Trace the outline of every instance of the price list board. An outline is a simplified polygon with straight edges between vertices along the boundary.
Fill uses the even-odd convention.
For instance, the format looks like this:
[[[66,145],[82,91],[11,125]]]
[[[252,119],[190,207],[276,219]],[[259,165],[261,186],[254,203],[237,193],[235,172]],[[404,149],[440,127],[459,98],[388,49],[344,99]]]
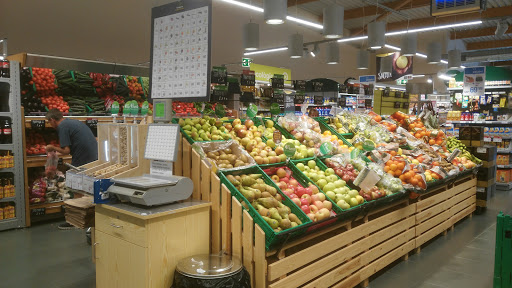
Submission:
[[[150,78],[150,96],[155,99],[187,99],[187,101],[208,101],[210,92],[211,48],[212,0],[197,0],[193,1],[178,1],[152,8]]]

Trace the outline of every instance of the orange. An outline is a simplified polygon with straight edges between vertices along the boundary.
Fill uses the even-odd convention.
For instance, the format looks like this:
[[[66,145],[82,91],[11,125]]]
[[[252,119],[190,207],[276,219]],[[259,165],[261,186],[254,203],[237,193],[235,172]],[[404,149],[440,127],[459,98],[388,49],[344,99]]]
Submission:
[[[418,185],[418,180],[414,179],[411,179],[409,182],[411,185],[416,186]]]
[[[444,136],[444,133],[441,129],[438,134],[438,137],[441,138]]]
[[[431,164],[434,166],[439,166],[439,162],[435,161]]]
[[[397,167],[397,165],[396,164],[392,164],[391,166],[390,164],[390,170],[392,171],[396,171]]]
[[[403,183],[405,179],[405,174],[403,174],[399,176],[399,178]]]
[[[426,189],[426,185],[423,181],[419,183],[418,182],[418,186],[423,189]]]
[[[331,132],[328,130],[327,130],[323,132],[325,133],[323,134],[327,135],[331,135]]]
[[[403,174],[404,178],[404,180],[409,181],[411,177],[411,176],[410,172],[405,172],[407,173]]]
[[[422,156],[418,156],[420,157],[417,157],[417,160],[421,163],[423,163],[424,159]]]
[[[390,153],[392,156],[396,156],[397,155],[396,151],[390,151]]]
[[[418,139],[421,138],[421,134],[419,133],[417,133],[413,136],[416,136],[414,137]]]
[[[397,165],[397,169],[401,171],[403,171],[403,170],[405,166],[405,164],[404,163],[400,163]]]
[[[392,176],[394,176],[394,172],[392,171],[390,171],[386,172]]]
[[[415,125],[415,123],[414,125],[413,123],[409,125],[409,129],[412,130],[417,127]]]
[[[427,136],[426,135],[426,134],[423,130],[422,132],[420,132],[421,137]]]
[[[429,138],[431,134],[431,131],[427,131],[426,134]]]
[[[443,140],[441,139],[437,140],[436,143],[437,145],[441,145],[443,142]]]
[[[423,181],[422,176],[418,174],[416,174],[415,177],[415,179],[419,181]]]
[[[392,162],[394,161],[390,160],[388,161],[387,161],[385,165],[387,166],[391,166],[390,165],[394,163]]]
[[[389,170],[390,172],[390,170],[389,166],[385,166],[384,168],[384,172],[386,172],[386,174]]]
[[[437,142],[433,139],[430,139],[429,141],[429,145],[433,145]]]
[[[397,177],[402,176],[402,171],[397,169],[394,174],[396,178]]]

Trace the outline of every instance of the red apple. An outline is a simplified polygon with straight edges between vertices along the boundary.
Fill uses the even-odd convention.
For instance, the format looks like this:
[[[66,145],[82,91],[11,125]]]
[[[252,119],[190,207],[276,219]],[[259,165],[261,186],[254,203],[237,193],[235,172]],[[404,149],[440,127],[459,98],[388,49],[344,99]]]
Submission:
[[[302,199],[306,199],[308,206],[311,202],[311,196],[307,195],[309,194],[304,194],[300,197],[301,199],[301,203],[302,201]]]
[[[254,122],[250,119],[249,119],[245,121],[245,125],[248,129],[249,128],[254,125]]]
[[[292,202],[295,202],[293,203],[299,207],[301,206],[300,199],[298,198],[294,198],[293,197]]]
[[[301,209],[305,214],[309,214],[311,212],[310,209],[309,205],[303,205],[302,204]]]
[[[311,202],[314,203],[315,201],[319,201],[318,196],[320,194],[315,194],[311,196]]]
[[[311,221],[315,222],[317,221],[316,216],[314,213],[310,213],[306,215],[311,219]]]
[[[316,185],[311,184],[308,188],[312,191],[312,194],[317,194],[319,192],[318,187],[314,186]]]
[[[298,184],[297,180],[293,179],[292,178],[289,182],[289,184],[295,187],[299,186],[298,185]]]
[[[319,210],[319,208],[313,204],[311,204],[310,207],[311,212],[313,213],[317,213]]]
[[[288,177],[284,177],[279,180],[285,183],[288,184],[290,180],[289,179]]]
[[[242,129],[238,131],[237,134],[238,137],[243,138],[247,135],[247,130],[243,129]]]
[[[309,188],[304,188],[304,194],[308,194],[308,195],[312,196],[313,194],[312,190]]]
[[[330,201],[326,200],[325,200],[321,203],[323,203],[324,208],[328,209],[329,211],[332,210],[332,203]]]
[[[319,201],[315,201],[313,204],[319,209],[320,209],[324,208],[323,203],[324,202]]]
[[[293,193],[289,195],[289,197],[290,199],[299,198],[296,194]],[[299,200],[300,202],[300,199]]]

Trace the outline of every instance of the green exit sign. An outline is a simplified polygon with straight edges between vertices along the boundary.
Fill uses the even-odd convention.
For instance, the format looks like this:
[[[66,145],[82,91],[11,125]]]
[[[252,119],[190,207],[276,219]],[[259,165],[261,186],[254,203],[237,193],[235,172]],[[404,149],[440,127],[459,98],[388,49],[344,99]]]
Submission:
[[[403,79],[399,79],[397,80],[396,81],[397,85],[406,85],[408,81],[409,80]]]
[[[252,59],[248,58],[243,58],[242,63],[242,67],[250,67],[250,65],[252,61]]]

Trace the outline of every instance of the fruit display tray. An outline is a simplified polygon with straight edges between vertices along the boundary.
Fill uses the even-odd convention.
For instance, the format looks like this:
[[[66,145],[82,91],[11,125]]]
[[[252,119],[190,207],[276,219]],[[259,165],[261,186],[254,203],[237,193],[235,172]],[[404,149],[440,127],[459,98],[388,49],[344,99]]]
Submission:
[[[312,221],[306,216],[302,210],[298,207],[289,199],[260,167],[256,166],[250,167],[235,171],[220,171],[219,176],[221,183],[225,185],[236,199],[241,203],[244,210],[248,211],[254,220],[265,232],[266,244],[266,249],[269,250],[283,243],[283,242],[297,238],[303,235],[311,225]],[[274,187],[281,196],[283,200],[282,203],[290,208],[292,213],[296,215],[302,223],[301,225],[279,232],[275,232],[265,220],[261,216],[251,204],[226,177],[228,175],[240,175],[243,174],[262,174],[262,178],[266,184]]]

